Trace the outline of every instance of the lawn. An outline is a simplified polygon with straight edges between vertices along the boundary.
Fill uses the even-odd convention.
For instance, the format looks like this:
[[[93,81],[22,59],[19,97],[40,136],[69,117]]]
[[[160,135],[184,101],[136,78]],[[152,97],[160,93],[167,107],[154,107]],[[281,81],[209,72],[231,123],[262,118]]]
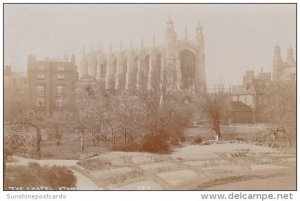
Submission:
[[[52,139],[44,140],[42,142],[41,150],[42,154],[42,158],[63,159],[79,159],[84,155],[92,153],[97,154],[103,153],[111,149],[110,141],[108,140],[105,144],[105,142],[100,141],[99,145],[93,145],[92,139],[88,136],[86,136],[85,141],[85,150],[82,152],[80,149],[80,141],[79,137],[75,134],[71,133],[65,133],[62,138],[60,145],[57,145],[55,140]]]

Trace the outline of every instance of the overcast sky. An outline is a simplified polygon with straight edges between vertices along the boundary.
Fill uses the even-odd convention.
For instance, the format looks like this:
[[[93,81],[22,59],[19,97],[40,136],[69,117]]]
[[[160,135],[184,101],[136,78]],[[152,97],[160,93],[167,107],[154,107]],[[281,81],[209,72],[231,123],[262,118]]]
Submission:
[[[167,18],[170,12],[174,22],[178,38],[184,38],[185,26],[187,27],[188,37],[193,41],[195,37],[195,28],[199,21],[204,28],[207,83],[211,86],[221,82],[227,85],[241,83],[243,74],[247,70],[254,70],[258,72],[262,66],[266,72],[272,70],[273,47],[277,44],[282,47],[282,57],[286,58],[286,51],[288,47],[296,48],[296,5],[288,4],[284,5],[280,4],[256,5],[251,4],[239,5],[226,4],[168,5],[151,5],[147,4],[141,5],[89,5],[85,4],[75,5],[49,5],[45,4],[41,5],[32,4],[28,5],[20,5],[6,4],[4,10],[4,53],[5,65],[10,65],[16,70],[27,70],[27,56],[34,53],[38,58],[62,56],[66,54],[76,53],[77,64],[80,59],[83,45],[89,52],[92,44],[97,48],[97,41],[103,42],[103,50],[107,51],[111,40],[115,51],[119,49],[120,40],[123,40],[123,49],[128,48],[130,39],[132,39],[134,47],[139,47],[141,38],[143,35],[145,46],[152,46],[152,35],[155,34],[156,44],[163,44]]]

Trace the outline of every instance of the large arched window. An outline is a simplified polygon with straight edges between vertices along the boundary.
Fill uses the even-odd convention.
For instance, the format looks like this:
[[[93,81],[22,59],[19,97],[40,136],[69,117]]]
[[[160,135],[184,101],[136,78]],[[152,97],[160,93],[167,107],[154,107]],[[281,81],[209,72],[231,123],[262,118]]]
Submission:
[[[101,77],[105,77],[106,76],[107,66],[107,62],[106,61],[102,64],[101,65],[101,66],[100,72],[101,70],[100,74],[101,72]]]
[[[195,78],[196,60],[196,58],[194,54],[189,50],[185,50],[187,49],[180,51],[181,68],[182,78],[182,89],[189,89],[194,86]]]
[[[161,65],[162,61],[160,60],[162,60],[162,56],[160,52],[157,56],[156,61],[157,62],[156,65],[154,80],[153,86],[156,88],[157,86],[158,88],[161,81],[162,81],[161,78],[161,70],[162,66]]]
[[[84,92],[89,98],[94,98],[95,94],[94,90],[93,89],[93,88],[89,85],[85,87]]]
[[[147,89],[148,78],[149,68],[150,63],[149,62],[149,56],[148,54],[145,58],[144,63],[145,65],[143,66],[142,73],[142,80],[141,85],[142,83],[142,89]]]

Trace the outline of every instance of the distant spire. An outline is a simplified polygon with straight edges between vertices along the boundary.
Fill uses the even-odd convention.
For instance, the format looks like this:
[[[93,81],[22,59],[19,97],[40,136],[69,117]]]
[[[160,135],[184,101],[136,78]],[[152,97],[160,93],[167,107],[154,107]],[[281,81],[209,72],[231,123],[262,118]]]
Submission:
[[[281,57],[281,52],[280,47],[277,43],[276,46],[274,48],[274,57]]]
[[[120,52],[122,49],[122,40],[120,40]]]
[[[71,62],[75,63],[76,59],[75,58],[75,54],[73,53],[71,57]]]
[[[197,27],[196,28],[197,35],[198,34],[202,34],[202,29],[203,29],[201,24],[199,20]]]
[[[130,39],[130,49],[133,49],[133,46],[132,39]]]
[[[153,32],[153,47],[155,47],[155,34]]]
[[[200,22],[199,20],[198,22],[198,27],[202,27],[201,23]]]
[[[100,50],[100,41],[98,40],[97,49],[98,53]]]
[[[94,51],[94,48],[92,43],[91,45],[91,53],[95,52]]]
[[[112,41],[110,41],[110,52],[112,52]]]
[[[187,26],[185,26],[185,40],[187,40],[188,39]]]
[[[143,37],[141,37],[141,48],[144,48],[144,44]]]
[[[293,64],[294,62],[293,50],[291,46],[290,46],[287,51],[287,55],[286,59],[288,63]]]
[[[65,60],[63,61],[68,61],[69,59],[69,55],[67,54],[65,54],[63,59]]]
[[[202,49],[203,49],[203,44],[204,40],[203,29],[201,25],[200,21],[198,21],[198,24],[196,28],[195,37],[197,44],[198,42],[198,47]]]
[[[82,54],[85,55],[85,47],[83,45]]]

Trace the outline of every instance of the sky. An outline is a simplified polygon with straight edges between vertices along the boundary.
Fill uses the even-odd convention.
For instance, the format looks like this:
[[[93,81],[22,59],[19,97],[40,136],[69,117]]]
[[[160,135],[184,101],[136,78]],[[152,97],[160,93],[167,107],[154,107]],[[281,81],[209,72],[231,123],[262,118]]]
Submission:
[[[75,54],[78,65],[82,50],[85,46],[86,52],[90,51],[92,44],[96,50],[98,42],[102,43],[104,51],[108,51],[111,41],[114,50],[119,50],[119,44],[122,39],[123,49],[128,49],[131,39],[135,48],[140,47],[141,36],[144,41],[144,46],[152,47],[153,33],[155,37],[155,42],[158,46],[163,44],[166,27],[166,22],[170,13],[173,20],[178,39],[183,39],[186,27],[189,40],[195,40],[195,29],[199,22],[203,26],[205,47],[205,59],[206,77],[208,86],[220,84],[228,85],[241,84],[243,75],[246,70],[254,70],[257,74],[262,68],[267,72],[272,70],[273,49],[275,45],[281,46],[282,57],[286,59],[286,49],[292,47],[295,51],[296,43],[296,4],[290,4],[171,4],[118,4],[112,5],[104,4],[4,4],[4,64],[12,66],[13,70],[20,71],[26,71],[28,54],[32,54],[41,59],[45,57],[62,57],[66,54]]]

